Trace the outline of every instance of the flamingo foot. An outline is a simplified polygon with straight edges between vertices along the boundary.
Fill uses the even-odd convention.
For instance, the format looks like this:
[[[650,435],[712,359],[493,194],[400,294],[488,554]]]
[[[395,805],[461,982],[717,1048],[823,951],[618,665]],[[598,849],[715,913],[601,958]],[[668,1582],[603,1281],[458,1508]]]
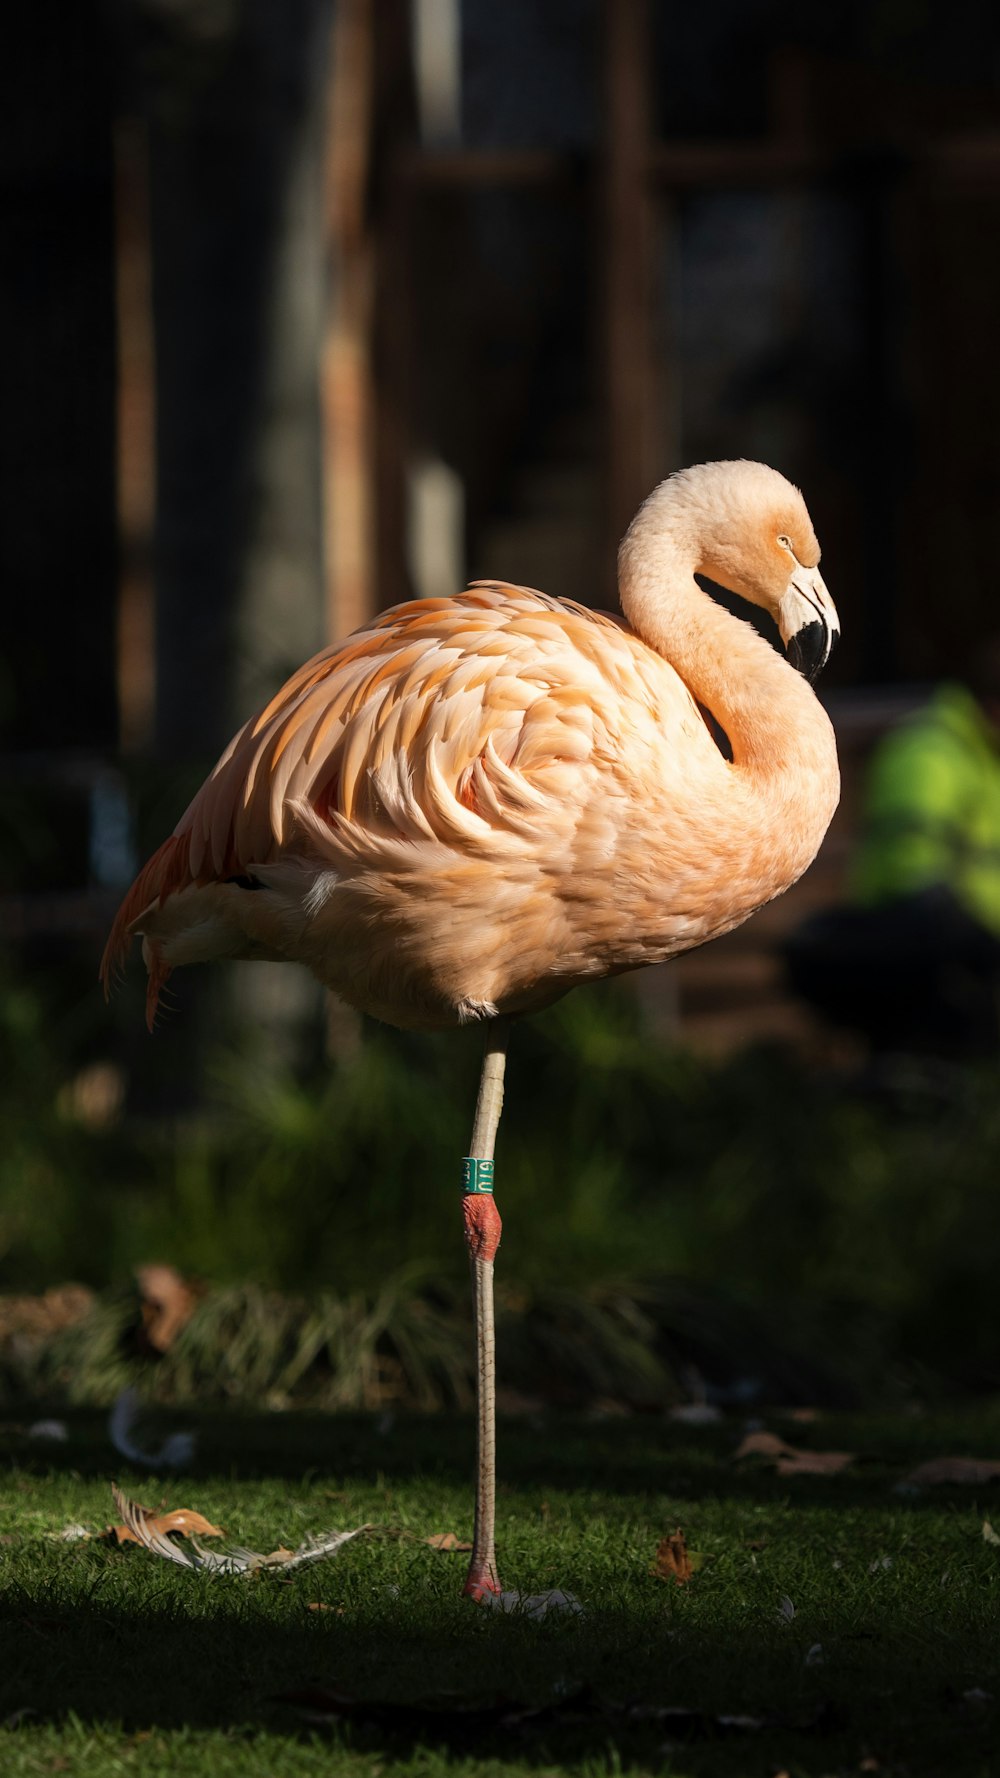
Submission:
[[[477,1603],[490,1602],[501,1594],[501,1587],[495,1568],[487,1563],[472,1563],[463,1586],[463,1594]]]

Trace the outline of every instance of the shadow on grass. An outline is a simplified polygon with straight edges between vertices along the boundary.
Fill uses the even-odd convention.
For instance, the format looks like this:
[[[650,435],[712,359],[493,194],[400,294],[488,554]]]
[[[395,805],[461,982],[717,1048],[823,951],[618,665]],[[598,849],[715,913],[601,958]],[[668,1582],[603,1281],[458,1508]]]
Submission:
[[[969,1702],[947,1676],[983,1660],[971,1628],[958,1640],[951,1626],[946,1671],[936,1652],[915,1649],[905,1634],[844,1633],[834,1667],[814,1671],[804,1664],[800,1647],[760,1633],[759,1626],[679,1629],[670,1616],[609,1611],[578,1621],[534,1625],[485,1615],[467,1603],[430,1610],[423,1601],[411,1621],[403,1605],[296,1628],[265,1623],[241,1600],[213,1611],[205,1597],[188,1596],[188,1610],[167,1610],[153,1594],[134,1612],[102,1608],[98,1600],[58,1610],[17,1594],[5,1598],[0,1616],[0,1712],[5,1720],[59,1723],[72,1711],[85,1725],[119,1725],[127,1733],[180,1730],[259,1732],[296,1739],[316,1733],[360,1754],[400,1760],[424,1750],[571,1770],[601,1758],[661,1766],[666,1745],[685,1745],[685,1771],[741,1774],[790,1767],[802,1773],[850,1767],[874,1756],[883,1772],[986,1772],[996,1743],[997,1716],[991,1700]]]
[[[795,1445],[855,1452],[854,1465],[835,1476],[812,1475],[783,1480],[755,1461],[735,1463],[734,1454],[748,1422],[735,1417],[695,1429],[656,1415],[592,1418],[552,1411],[500,1420],[497,1440],[500,1493],[516,1495],[521,1488],[587,1488],[587,1492],[774,1502],[776,1492],[790,1500],[837,1507],[892,1500],[899,1510],[917,1513],[942,1499],[905,1489],[906,1472],[924,1459],[973,1453],[982,1457],[1000,1456],[1000,1405],[993,1402],[932,1417],[828,1415],[806,1429],[776,1412],[766,1422]],[[195,1455],[182,1477],[302,1482],[319,1478],[368,1485],[377,1477],[402,1484],[420,1477],[472,1490],[475,1427],[471,1414],[396,1415],[209,1412],[152,1408],[148,1415],[149,1443],[155,1446],[170,1432],[182,1429],[195,1432]],[[109,1442],[106,1417],[91,1410],[55,1413],[70,1435],[60,1443],[26,1436],[31,1421],[48,1413],[42,1406],[0,1426],[0,1458],[31,1474],[73,1473],[85,1478],[116,1478],[129,1468]],[[944,1496],[969,1503],[969,1490],[951,1489]]]

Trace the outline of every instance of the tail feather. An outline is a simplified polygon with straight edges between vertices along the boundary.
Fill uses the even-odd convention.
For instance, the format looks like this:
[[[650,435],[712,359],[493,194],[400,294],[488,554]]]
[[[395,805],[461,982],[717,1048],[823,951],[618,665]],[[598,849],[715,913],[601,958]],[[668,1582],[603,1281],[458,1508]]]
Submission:
[[[143,946],[143,953],[148,972],[145,1009],[145,1018],[147,1029],[152,1035],[154,1028],[160,995],[171,973],[171,969],[164,956],[162,947],[146,940]]]
[[[114,980],[122,973],[135,931],[135,924],[150,907],[159,906],[166,897],[193,882],[189,866],[189,836],[187,832],[168,838],[147,862],[125,897],[116,916],[104,950],[100,968],[100,978],[107,998]],[[157,968],[151,968],[147,1000],[147,1023],[151,1023],[157,996],[170,970],[161,962]]]

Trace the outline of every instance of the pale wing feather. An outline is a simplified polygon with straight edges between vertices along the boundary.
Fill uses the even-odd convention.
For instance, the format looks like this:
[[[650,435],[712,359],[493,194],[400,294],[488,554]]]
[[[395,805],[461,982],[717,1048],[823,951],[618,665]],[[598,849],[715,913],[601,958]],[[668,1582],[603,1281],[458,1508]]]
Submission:
[[[396,829],[400,836],[441,837],[458,846],[483,840],[485,831],[508,825],[524,837],[526,818],[544,815],[547,791],[531,777],[557,760],[587,762],[599,727],[608,734],[618,727],[616,701],[625,692],[652,709],[671,670],[658,660],[643,673],[634,657],[651,652],[612,620],[524,589],[491,584],[478,585],[457,600],[399,608],[376,626],[308,664],[235,741],[176,830],[190,832],[192,873],[247,868],[290,843],[291,823],[301,831],[300,811],[336,779],[336,802],[327,815],[333,840],[342,841],[344,821]],[[468,809],[459,793],[470,785],[480,808]]]
[[[515,586],[479,583],[458,599],[402,606],[303,667],[235,738],[161,852],[147,865],[123,905],[106,953],[106,971],[123,955],[130,931],[144,931],[151,968],[150,1009],[172,963],[214,954],[298,956],[324,978],[337,958],[341,991],[369,971],[362,1002],[401,1023],[409,1000],[417,1023],[427,1015],[427,970],[438,970],[433,996],[451,999],[443,958],[508,953],[508,966],[524,977],[557,973],[592,973],[605,967],[602,931],[620,924],[613,902],[590,894],[589,929],[569,930],[565,908],[586,906],[578,872],[595,865],[637,880],[645,867],[615,862],[656,784],[659,808],[668,815],[671,780],[688,803],[694,777],[726,771],[686,688],[668,665],[617,620]],[[357,901],[329,891],[351,880],[383,910],[388,897],[398,912],[377,929]],[[422,916],[420,883],[433,884],[455,916],[443,929]],[[694,737],[697,759],[672,772],[667,740],[680,725]],[[494,939],[463,937],[462,921],[482,922],[484,882],[489,882]],[[273,893],[250,897],[230,882],[250,873]],[[349,924],[353,906],[367,936],[355,957]],[[454,994],[492,997],[474,981]],[[404,968],[398,946],[414,946]]]

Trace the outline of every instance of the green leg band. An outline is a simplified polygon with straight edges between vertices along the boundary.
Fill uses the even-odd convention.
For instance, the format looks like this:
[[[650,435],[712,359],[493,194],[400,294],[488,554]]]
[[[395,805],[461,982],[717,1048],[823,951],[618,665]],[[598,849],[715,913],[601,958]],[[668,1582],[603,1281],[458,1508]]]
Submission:
[[[462,1161],[462,1190],[464,1194],[475,1194],[492,1193],[494,1188],[494,1163],[492,1159],[483,1159],[475,1157],[465,1157]]]

